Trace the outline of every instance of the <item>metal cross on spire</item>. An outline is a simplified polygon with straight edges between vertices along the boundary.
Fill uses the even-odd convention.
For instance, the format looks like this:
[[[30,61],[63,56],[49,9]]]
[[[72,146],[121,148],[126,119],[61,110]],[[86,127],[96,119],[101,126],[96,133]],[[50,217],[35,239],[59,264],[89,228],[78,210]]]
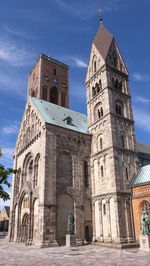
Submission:
[[[103,21],[102,12],[103,14],[103,10],[104,9],[100,8],[96,10],[99,12],[99,20],[101,24]]]

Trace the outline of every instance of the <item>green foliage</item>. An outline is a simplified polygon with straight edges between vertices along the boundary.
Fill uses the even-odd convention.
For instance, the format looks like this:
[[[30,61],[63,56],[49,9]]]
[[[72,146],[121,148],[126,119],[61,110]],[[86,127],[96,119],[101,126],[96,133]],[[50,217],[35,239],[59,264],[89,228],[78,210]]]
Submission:
[[[5,201],[9,199],[10,199],[10,197],[8,193],[4,190],[3,185],[6,185],[9,189],[11,185],[8,181],[8,178],[10,174],[14,173],[18,172],[17,171],[10,168],[6,169],[5,168],[1,163],[0,165],[0,198],[1,198]],[[1,151],[0,149],[0,159],[3,155]]]

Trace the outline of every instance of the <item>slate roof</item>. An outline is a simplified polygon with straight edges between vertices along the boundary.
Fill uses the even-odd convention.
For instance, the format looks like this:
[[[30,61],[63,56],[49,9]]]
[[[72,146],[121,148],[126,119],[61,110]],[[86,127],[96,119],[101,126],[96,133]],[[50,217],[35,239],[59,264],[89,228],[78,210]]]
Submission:
[[[113,39],[114,39],[113,35],[107,31],[107,30],[102,23],[101,26],[100,26],[96,35],[93,42],[99,52],[103,58],[105,60],[109,50],[111,44]]]
[[[150,165],[145,165],[147,166],[142,166],[139,170],[137,174],[132,180],[129,185],[130,189],[132,187],[140,186],[148,184],[150,184]]]
[[[141,153],[150,154],[150,145],[147,145],[140,142],[136,142],[136,147],[137,151]]]
[[[60,106],[43,100],[35,98],[30,96],[30,99],[34,105],[37,110],[40,114],[43,120],[47,123],[57,126],[65,128],[82,133],[90,135],[88,134],[90,134],[88,130],[87,116],[85,115]]]

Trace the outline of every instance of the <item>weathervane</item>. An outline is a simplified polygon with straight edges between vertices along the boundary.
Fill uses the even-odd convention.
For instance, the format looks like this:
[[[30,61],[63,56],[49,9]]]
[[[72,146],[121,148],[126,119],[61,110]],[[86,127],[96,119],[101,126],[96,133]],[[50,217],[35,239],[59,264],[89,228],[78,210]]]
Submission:
[[[102,14],[103,12],[102,8],[98,8],[97,11],[98,11],[100,16],[99,15],[99,20],[101,24],[103,20]]]

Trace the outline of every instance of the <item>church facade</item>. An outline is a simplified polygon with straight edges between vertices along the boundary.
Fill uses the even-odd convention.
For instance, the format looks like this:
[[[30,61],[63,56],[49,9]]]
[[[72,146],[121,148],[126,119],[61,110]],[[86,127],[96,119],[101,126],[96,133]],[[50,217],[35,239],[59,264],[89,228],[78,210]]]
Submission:
[[[29,76],[28,87],[28,99],[19,132],[14,153],[14,168],[18,170],[13,179],[13,186],[9,235],[9,241],[23,242],[43,247],[64,245],[67,231],[67,218],[69,213],[74,213],[76,243],[80,245],[87,241],[99,244],[108,244],[122,247],[136,242],[131,203],[131,192],[127,186],[140,167],[140,155],[143,151],[137,150],[138,146],[136,142],[130,92],[128,82],[128,71],[114,37],[108,32],[102,23],[93,41],[88,64],[86,80],[87,102],[87,116],[69,109],[68,66],[56,60],[41,54]]]

